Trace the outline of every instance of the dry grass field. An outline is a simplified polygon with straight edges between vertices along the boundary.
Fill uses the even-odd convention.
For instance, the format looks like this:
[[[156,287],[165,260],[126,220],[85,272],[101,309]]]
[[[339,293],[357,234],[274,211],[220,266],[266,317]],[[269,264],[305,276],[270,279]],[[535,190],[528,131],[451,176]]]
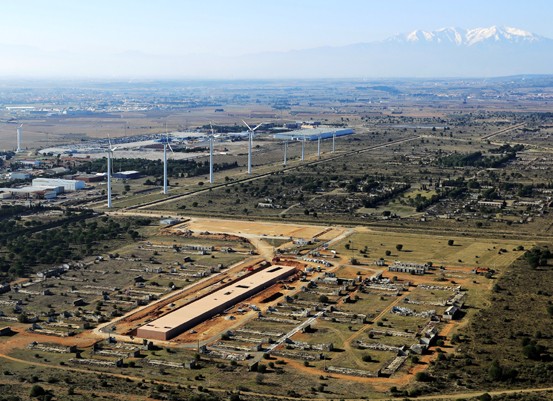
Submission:
[[[434,266],[455,267],[485,267],[493,269],[501,269],[507,267],[523,254],[524,250],[517,250],[517,246],[523,246],[525,250],[531,248],[533,242],[497,239],[493,240],[466,236],[458,237],[454,233],[450,236],[426,235],[402,233],[384,232],[361,229],[337,245],[336,249],[340,254],[357,258],[360,263],[373,265],[377,259],[383,258],[389,264],[396,260],[407,262],[423,263],[432,262]],[[396,249],[397,244],[402,245],[401,252]],[[455,241],[452,246],[447,245],[449,240]],[[386,251],[391,251],[390,255],[386,256]],[[366,248],[368,252],[360,254]]]

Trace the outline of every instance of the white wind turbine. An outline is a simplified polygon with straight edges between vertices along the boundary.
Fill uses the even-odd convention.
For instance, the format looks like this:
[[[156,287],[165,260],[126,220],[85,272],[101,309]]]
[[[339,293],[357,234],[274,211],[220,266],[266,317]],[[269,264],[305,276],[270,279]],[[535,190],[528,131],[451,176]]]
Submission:
[[[255,130],[257,130],[263,123],[258,124],[255,128],[252,129],[244,120],[241,121],[247,126],[249,134],[248,141],[248,171],[247,169],[248,174],[251,174],[252,166],[252,151],[253,137]]]
[[[168,194],[168,190],[167,163],[167,148],[169,148],[173,154],[173,150],[170,145],[170,139],[166,128],[166,134],[165,138],[162,137],[161,141],[163,144],[163,156],[164,166],[163,171],[164,169],[163,186],[163,194]]]
[[[213,152],[214,136],[214,132],[213,127],[211,121],[210,124],[211,134],[209,137],[209,180],[210,184],[213,184],[214,180],[213,169]]]
[[[19,124],[21,125],[17,128],[17,144],[16,153],[19,153],[23,151],[21,147],[22,137],[22,132],[21,127],[22,129],[23,124]]]
[[[321,157],[321,137],[319,134],[317,142],[317,159],[320,159]]]
[[[111,141],[109,135],[108,136],[108,147],[109,145],[107,152],[107,207],[110,208],[112,207],[111,192],[111,180],[112,162],[112,158],[113,152],[118,148],[112,146]]]

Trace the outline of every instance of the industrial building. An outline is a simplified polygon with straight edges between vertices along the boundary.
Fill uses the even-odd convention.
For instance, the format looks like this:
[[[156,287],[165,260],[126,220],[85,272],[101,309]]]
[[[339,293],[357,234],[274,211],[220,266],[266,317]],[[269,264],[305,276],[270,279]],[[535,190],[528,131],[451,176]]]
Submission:
[[[136,179],[141,177],[141,173],[138,171],[123,171],[121,172],[117,172],[112,174],[113,178],[120,179]]]
[[[288,266],[273,266],[249,275],[225,287],[195,301],[178,309],[139,328],[136,335],[142,338],[161,340],[168,340],[178,335],[204,321],[224,311],[230,307],[244,300],[294,273],[296,268]]]
[[[273,135],[273,139],[277,139],[293,141],[315,141],[319,139],[319,136],[322,139],[332,138],[333,136],[337,137],[354,134],[354,129],[348,128],[321,127],[317,128],[296,130],[288,132],[278,133]]]
[[[395,261],[392,265],[388,267],[388,271],[393,272],[407,273],[415,275],[424,275],[428,270],[430,266],[427,264],[421,264],[406,262]]]
[[[0,188],[0,199],[9,199],[13,197],[25,198],[48,199],[52,199],[56,198],[58,194],[63,192],[63,187],[46,186],[24,186],[26,187],[12,188]]]
[[[58,187],[63,186],[65,191],[73,191],[80,190],[85,188],[85,181],[75,180],[58,179],[50,178],[36,178],[32,180],[32,186],[37,187]]]
[[[75,177],[75,178],[81,181],[83,181],[87,183],[101,182],[105,180],[106,174],[82,174]]]
[[[32,175],[26,172],[10,172],[8,176],[9,180],[27,180],[31,178],[32,176]]]

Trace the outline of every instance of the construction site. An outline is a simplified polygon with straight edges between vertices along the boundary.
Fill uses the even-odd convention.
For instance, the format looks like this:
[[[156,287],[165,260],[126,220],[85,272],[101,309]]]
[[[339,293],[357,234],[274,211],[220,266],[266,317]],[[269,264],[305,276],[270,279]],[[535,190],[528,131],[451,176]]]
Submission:
[[[285,278],[295,272],[295,267],[278,266],[254,272],[222,288],[176,310],[141,327],[137,331],[138,337],[160,340],[168,340],[213,316],[223,312],[227,309]]]

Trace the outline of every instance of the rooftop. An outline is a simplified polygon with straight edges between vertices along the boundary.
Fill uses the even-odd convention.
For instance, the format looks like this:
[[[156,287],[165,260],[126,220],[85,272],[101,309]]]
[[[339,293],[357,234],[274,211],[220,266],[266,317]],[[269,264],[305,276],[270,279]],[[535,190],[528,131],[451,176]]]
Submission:
[[[228,302],[235,300],[239,301],[247,293],[257,288],[262,289],[263,285],[284,276],[291,274],[296,268],[288,266],[272,266],[268,268],[248,276],[234,283],[197,300],[174,311],[141,327],[150,331],[164,333],[175,328],[186,324]]]

